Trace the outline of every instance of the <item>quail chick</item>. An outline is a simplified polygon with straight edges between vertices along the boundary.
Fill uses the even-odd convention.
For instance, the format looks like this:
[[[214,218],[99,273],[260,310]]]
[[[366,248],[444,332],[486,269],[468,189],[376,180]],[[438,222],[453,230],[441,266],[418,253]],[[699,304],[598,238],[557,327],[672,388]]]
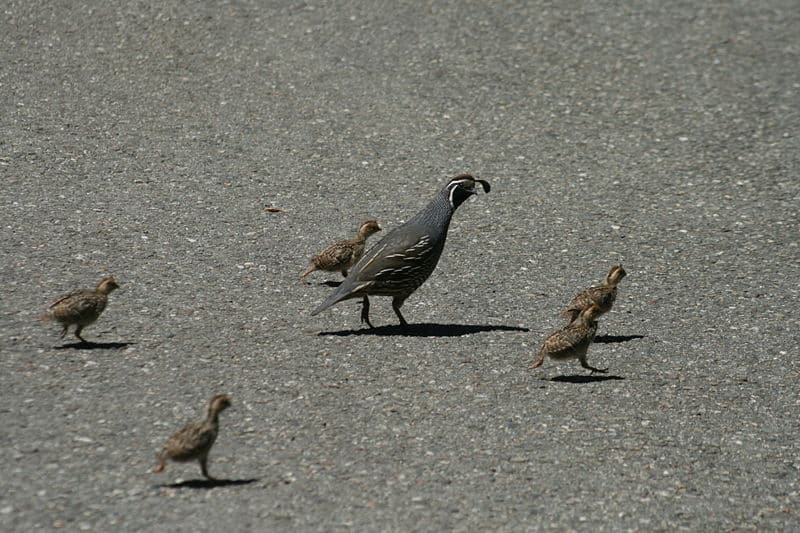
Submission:
[[[309,274],[317,270],[333,272],[340,271],[345,278],[348,274],[347,270],[355,264],[363,255],[367,238],[382,229],[374,219],[362,223],[355,238],[351,240],[343,240],[333,243],[317,255],[311,258],[307,269],[300,276],[301,281]]]
[[[466,174],[453,177],[423,209],[407,222],[389,233],[375,245],[358,261],[344,281],[327,300],[310,314],[315,315],[344,300],[362,297],[361,321],[372,327],[369,317],[369,295],[392,296],[392,307],[401,324],[408,325],[400,310],[404,302],[417,288],[421,286],[435,269],[444,247],[450,222],[455,211],[463,202],[476,193],[476,183],[480,184],[487,194],[490,190],[489,183]]]
[[[530,368],[536,368],[542,365],[546,356],[556,360],[579,359],[581,366],[594,372],[606,373],[608,369],[600,369],[587,364],[587,351],[595,336],[597,329],[597,318],[602,314],[600,308],[594,304],[581,311],[577,319],[561,329],[550,334],[544,341],[539,353],[539,358]]]
[[[609,271],[603,284],[586,289],[577,294],[571,301],[568,306],[567,310],[561,313],[562,317],[569,318],[570,322],[574,321],[584,309],[591,305],[595,305],[600,309],[600,315],[610,311],[617,296],[617,284],[626,276],[626,272],[621,265],[614,265]]]
[[[199,461],[203,475],[210,480],[215,480],[207,471],[208,454],[217,437],[219,429],[219,413],[231,405],[230,397],[226,395],[215,395],[209,400],[204,419],[186,424],[183,428],[176,432],[166,441],[161,452],[156,455],[159,463],[152,472],[163,472],[168,459],[177,462],[187,462],[195,460]]]
[[[61,334],[61,339],[65,336],[70,326],[76,325],[75,336],[82,342],[87,342],[81,335],[82,330],[96,321],[107,305],[109,293],[120,287],[112,276],[102,278],[95,289],[83,289],[72,291],[61,296],[51,304],[42,316],[44,321],[54,320],[60,323],[63,327]]]

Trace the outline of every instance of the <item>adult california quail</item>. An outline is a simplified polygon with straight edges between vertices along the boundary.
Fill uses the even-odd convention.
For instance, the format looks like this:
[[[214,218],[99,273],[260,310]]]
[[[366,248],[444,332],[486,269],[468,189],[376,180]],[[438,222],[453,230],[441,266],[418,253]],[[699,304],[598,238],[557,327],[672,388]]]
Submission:
[[[300,276],[301,281],[309,274],[317,270],[330,271],[341,271],[343,276],[347,277],[347,269],[353,266],[363,255],[367,238],[382,229],[374,219],[362,223],[355,238],[351,240],[343,240],[335,242],[310,259],[308,268]]]
[[[587,361],[587,351],[595,336],[597,329],[597,318],[601,313],[599,307],[591,305],[580,313],[577,319],[563,328],[552,333],[546,337],[538,354],[540,358],[530,366],[534,368],[541,366],[546,356],[556,360],[579,359],[581,366],[594,372],[606,373],[608,369],[601,369],[590,366]]]
[[[156,455],[159,463],[152,471],[157,473],[164,470],[167,460],[178,462],[188,462],[197,459],[200,463],[202,474],[209,480],[215,479],[208,473],[207,466],[208,454],[216,439],[219,431],[219,413],[231,405],[230,397],[226,395],[215,395],[209,400],[204,419],[189,423],[171,436],[165,443],[161,452]]]
[[[617,294],[617,285],[627,274],[621,265],[616,265],[611,267],[602,285],[591,287],[580,292],[572,299],[568,306],[567,310],[561,313],[562,317],[569,318],[571,322],[575,320],[581,312],[590,305],[597,305],[601,315],[611,310]]]
[[[464,174],[452,178],[435,196],[428,205],[407,222],[389,233],[366,253],[353,268],[343,282],[326,301],[310,314],[315,315],[343,300],[359,297],[363,299],[361,321],[372,327],[369,317],[369,304],[368,295],[393,296],[392,307],[402,326],[408,325],[400,310],[404,302],[430,275],[436,267],[444,247],[451,218],[456,209],[467,199],[476,192],[475,185],[479,182],[486,193],[490,191],[490,184],[483,180],[476,180],[472,175]]]
[[[61,334],[61,339],[65,336],[70,326],[76,325],[75,335],[81,342],[88,342],[80,335],[83,328],[95,322],[106,307],[108,300],[108,295],[119,286],[113,277],[102,278],[95,289],[80,289],[62,295],[51,304],[41,317],[45,321],[54,320],[60,323],[63,327]]]

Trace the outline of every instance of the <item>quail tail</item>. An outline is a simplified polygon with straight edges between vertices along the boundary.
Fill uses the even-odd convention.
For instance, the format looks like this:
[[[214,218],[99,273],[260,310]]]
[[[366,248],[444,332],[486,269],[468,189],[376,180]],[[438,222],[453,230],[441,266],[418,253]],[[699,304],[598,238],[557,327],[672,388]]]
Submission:
[[[344,287],[346,283],[343,282],[332,295],[328,298],[311,313],[311,316],[314,316],[334,305],[339,302],[347,298],[349,291],[341,291],[342,287]]]
[[[356,297],[355,293],[370,285],[370,282],[367,282],[356,280],[352,277],[347,277],[327,299],[311,313],[311,316],[316,315],[334,305],[346,299]]]

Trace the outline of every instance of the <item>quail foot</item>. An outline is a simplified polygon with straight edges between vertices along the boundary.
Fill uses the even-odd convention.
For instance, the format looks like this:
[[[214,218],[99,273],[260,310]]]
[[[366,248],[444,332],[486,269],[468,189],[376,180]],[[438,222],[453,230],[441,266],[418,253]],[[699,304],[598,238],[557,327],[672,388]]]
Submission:
[[[400,310],[405,300],[426,281],[435,268],[443,251],[451,218],[458,207],[476,192],[476,184],[480,184],[487,194],[490,190],[489,183],[466,174],[453,177],[421,211],[403,225],[393,230],[376,244],[357,262],[343,282],[330,297],[310,314],[315,315],[344,300],[355,298],[362,298],[361,321],[372,327],[369,317],[370,304],[368,296],[391,296],[393,309],[402,326],[408,325]]]
[[[621,265],[614,265],[609,271],[604,281],[601,285],[591,287],[582,291],[575,296],[568,305],[568,309],[561,313],[562,317],[569,318],[570,322],[574,321],[584,309],[591,305],[596,305],[599,309],[601,315],[611,310],[617,295],[617,286],[622,279],[626,276],[626,272]]]
[[[163,472],[168,459],[177,462],[187,462],[195,460],[199,461],[202,473],[208,480],[215,480],[208,472],[207,466],[209,453],[217,437],[219,430],[219,413],[231,405],[230,397],[226,395],[215,395],[209,400],[204,419],[187,424],[168,439],[164,445],[161,452],[156,455],[159,462],[152,472]]]
[[[65,336],[70,326],[75,325],[76,327],[74,334],[81,342],[88,343],[81,335],[82,330],[95,322],[107,306],[108,295],[119,286],[113,277],[105,277],[100,281],[95,289],[82,289],[69,292],[64,294],[54,301],[43,314],[41,318],[46,321],[57,321],[63,326],[60,338]]]
[[[538,360],[532,364],[530,368],[536,368],[542,365],[546,356],[556,360],[565,360],[577,358],[580,362],[581,366],[594,372],[606,373],[608,369],[600,369],[587,364],[587,351],[595,336],[597,329],[597,318],[601,313],[599,307],[592,305],[583,310],[576,320],[559,330],[552,333],[546,337],[538,354]]]
[[[301,281],[308,275],[317,270],[334,272],[339,270],[345,278],[348,274],[348,269],[354,265],[363,255],[367,238],[382,229],[374,219],[362,223],[355,238],[351,240],[344,240],[333,243],[317,255],[309,259],[309,266],[300,276]]]

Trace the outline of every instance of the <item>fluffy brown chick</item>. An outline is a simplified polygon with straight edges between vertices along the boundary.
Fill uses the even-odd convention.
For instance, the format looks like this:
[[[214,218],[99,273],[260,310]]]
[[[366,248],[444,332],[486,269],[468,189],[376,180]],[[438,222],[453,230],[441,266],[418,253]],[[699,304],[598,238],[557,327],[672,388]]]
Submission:
[[[584,309],[591,305],[597,306],[602,314],[610,311],[617,296],[617,285],[627,274],[621,265],[614,265],[609,271],[604,281],[601,285],[591,287],[580,292],[574,297],[568,305],[568,309],[561,313],[562,317],[568,318],[571,322],[575,320]]]
[[[602,314],[598,306],[592,305],[581,311],[576,320],[571,322],[563,328],[550,334],[544,341],[539,353],[539,359],[530,366],[536,368],[542,365],[546,356],[556,360],[579,359],[581,366],[594,372],[606,373],[608,369],[601,369],[593,367],[587,363],[587,351],[595,336],[597,329],[597,317]]]
[[[376,220],[369,220],[362,223],[355,238],[351,240],[337,241],[309,260],[309,266],[300,276],[301,281],[309,274],[317,270],[334,272],[340,270],[343,276],[347,278],[347,270],[358,262],[364,252],[367,238],[382,229]]]
[[[80,289],[62,295],[51,304],[41,317],[44,321],[54,320],[60,323],[63,327],[61,334],[61,339],[65,336],[70,326],[75,325],[76,327],[74,334],[82,342],[87,342],[81,335],[82,330],[96,321],[106,307],[108,300],[108,295],[119,286],[113,276],[102,278],[95,289]]]
[[[219,429],[219,413],[231,405],[231,398],[226,395],[213,395],[209,401],[204,419],[187,424],[168,439],[164,445],[161,452],[156,455],[159,462],[152,472],[163,472],[168,459],[177,462],[187,462],[195,460],[199,461],[203,475],[210,480],[215,480],[207,471],[208,455],[218,435]]]

